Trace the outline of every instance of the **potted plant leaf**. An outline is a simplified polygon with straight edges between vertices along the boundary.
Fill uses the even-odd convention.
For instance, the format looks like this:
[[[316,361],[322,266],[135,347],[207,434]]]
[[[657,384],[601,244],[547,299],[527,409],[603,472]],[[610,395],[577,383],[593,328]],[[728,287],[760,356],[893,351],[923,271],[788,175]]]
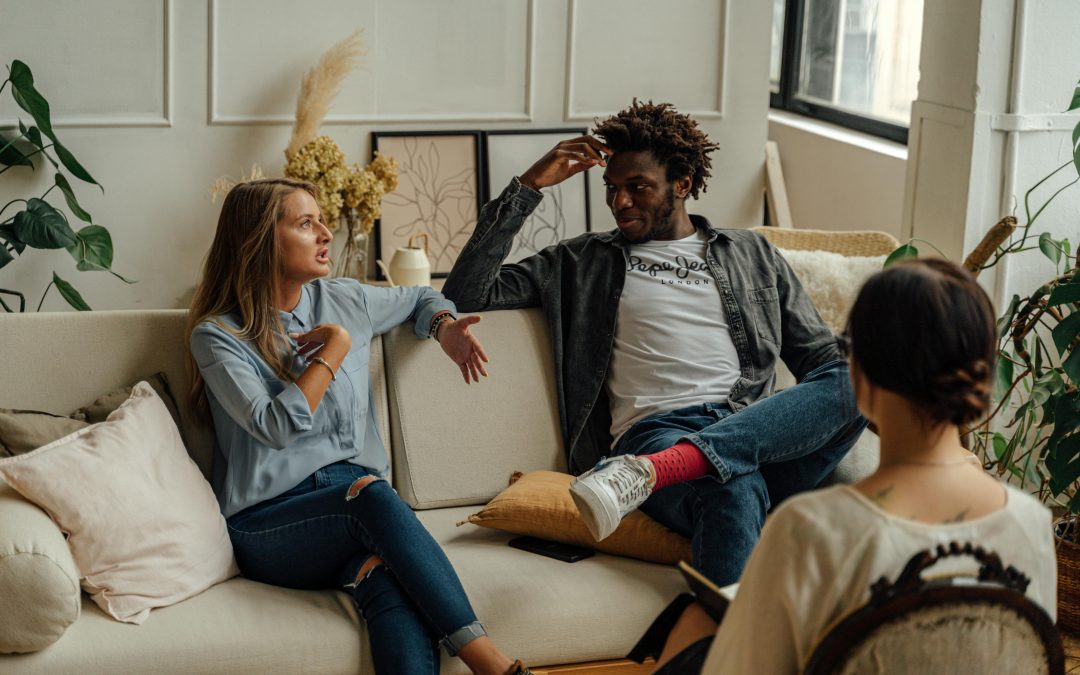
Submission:
[[[1034,492],[1062,514],[1054,525],[1058,544],[1058,622],[1067,629],[1080,632],[1080,259],[1068,238],[1055,239],[1048,233],[1032,236],[1031,227],[1058,195],[1080,181],[1080,120],[1072,131],[1072,157],[1029,189],[1023,199],[1025,222],[1020,228],[1015,217],[1008,216],[999,221],[965,260],[964,266],[975,275],[999,263],[1004,257],[1039,250],[1048,273],[1044,281],[1024,295],[1014,294],[998,321],[999,343],[994,399],[989,416],[969,429],[965,439],[973,451],[983,459],[985,467]],[[1033,212],[1032,197],[1063,171],[1075,176],[1049,194]],[[919,253],[912,241],[890,254],[885,265]],[[1080,110],[1080,82],[1075,89],[1068,111]]]
[[[16,104],[33,119],[30,125],[19,119],[17,134],[0,132],[0,175],[17,168],[35,171],[34,157],[40,154],[54,170],[52,184],[41,196],[14,199],[0,207],[0,269],[9,264],[28,249],[67,249],[80,271],[108,271],[125,282],[132,283],[112,270],[113,250],[111,235],[80,205],[65,171],[78,180],[101,187],[58,137],[52,125],[49,103],[36,88],[31,70],[24,62],[15,59],[8,68],[8,77],[0,86],[0,93],[9,86]],[[54,272],[37,306],[41,307],[48,292],[54,285],[69,305],[78,310],[90,310],[89,306],[75,287]],[[18,311],[26,311],[26,299],[22,292],[0,288],[0,307],[7,312],[13,312],[16,298]],[[59,190],[70,212],[86,225],[77,231],[73,229],[65,212],[55,207],[47,199],[54,190]]]

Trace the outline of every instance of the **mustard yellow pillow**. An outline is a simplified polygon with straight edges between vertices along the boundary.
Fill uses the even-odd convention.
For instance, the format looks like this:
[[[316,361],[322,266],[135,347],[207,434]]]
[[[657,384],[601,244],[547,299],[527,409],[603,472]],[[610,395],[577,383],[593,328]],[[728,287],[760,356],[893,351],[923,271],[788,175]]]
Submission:
[[[548,471],[533,471],[528,473],[514,472],[508,487],[495,497],[479,512],[468,517],[467,522],[509,533],[532,536],[565,543],[589,547],[602,552],[657,563],[673,565],[682,560],[691,561],[691,546],[689,540],[670,530],[640,511],[633,512],[623,520],[615,532],[601,542],[594,541],[582,520],[569,492],[572,475]]]

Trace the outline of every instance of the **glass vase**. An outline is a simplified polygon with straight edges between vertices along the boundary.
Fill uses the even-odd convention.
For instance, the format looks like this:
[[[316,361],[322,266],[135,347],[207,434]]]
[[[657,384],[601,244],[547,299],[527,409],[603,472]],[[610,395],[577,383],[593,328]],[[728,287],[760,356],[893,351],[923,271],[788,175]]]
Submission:
[[[342,259],[338,267],[338,276],[350,277],[362,282],[367,282],[368,256],[370,237],[368,233],[364,231],[360,224],[357,210],[352,207],[343,211],[341,215],[339,231],[343,232],[346,238],[342,253]]]
[[[368,251],[370,238],[369,234],[358,228],[351,236],[352,248],[350,260],[348,262],[348,276],[363,282],[367,282],[368,256]]]

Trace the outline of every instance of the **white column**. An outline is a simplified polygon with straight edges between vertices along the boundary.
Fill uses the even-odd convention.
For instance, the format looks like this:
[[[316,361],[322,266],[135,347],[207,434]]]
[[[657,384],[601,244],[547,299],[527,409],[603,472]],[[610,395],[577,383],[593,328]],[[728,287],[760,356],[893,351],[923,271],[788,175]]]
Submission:
[[[1013,213],[1024,224],[1023,198],[1025,191],[1071,155],[1070,132],[1078,116],[1063,114],[1080,73],[1080,46],[1069,34],[1080,22],[1080,4],[1069,0],[925,0],[919,93],[912,110],[903,223],[906,235],[931,241],[954,260],[962,260],[1001,216]],[[1037,252],[1007,259],[1007,265],[986,274],[985,284],[998,302],[1052,274],[1048,263]],[[1079,189],[1066,191],[1036,222],[1033,232],[1047,231],[1080,244]],[[1062,172],[1032,199],[1033,206],[1077,174],[1072,169]]]

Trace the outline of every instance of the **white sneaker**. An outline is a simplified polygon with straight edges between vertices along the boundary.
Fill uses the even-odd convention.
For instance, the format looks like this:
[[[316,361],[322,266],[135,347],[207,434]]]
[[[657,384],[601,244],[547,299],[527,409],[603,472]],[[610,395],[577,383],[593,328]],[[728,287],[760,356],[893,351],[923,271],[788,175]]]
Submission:
[[[613,533],[619,525],[621,519],[636,509],[650,496],[655,480],[655,473],[650,462],[633,455],[622,455],[600,461],[593,469],[580,475],[571,482],[570,489],[571,495],[589,531],[596,541],[601,541]]]

